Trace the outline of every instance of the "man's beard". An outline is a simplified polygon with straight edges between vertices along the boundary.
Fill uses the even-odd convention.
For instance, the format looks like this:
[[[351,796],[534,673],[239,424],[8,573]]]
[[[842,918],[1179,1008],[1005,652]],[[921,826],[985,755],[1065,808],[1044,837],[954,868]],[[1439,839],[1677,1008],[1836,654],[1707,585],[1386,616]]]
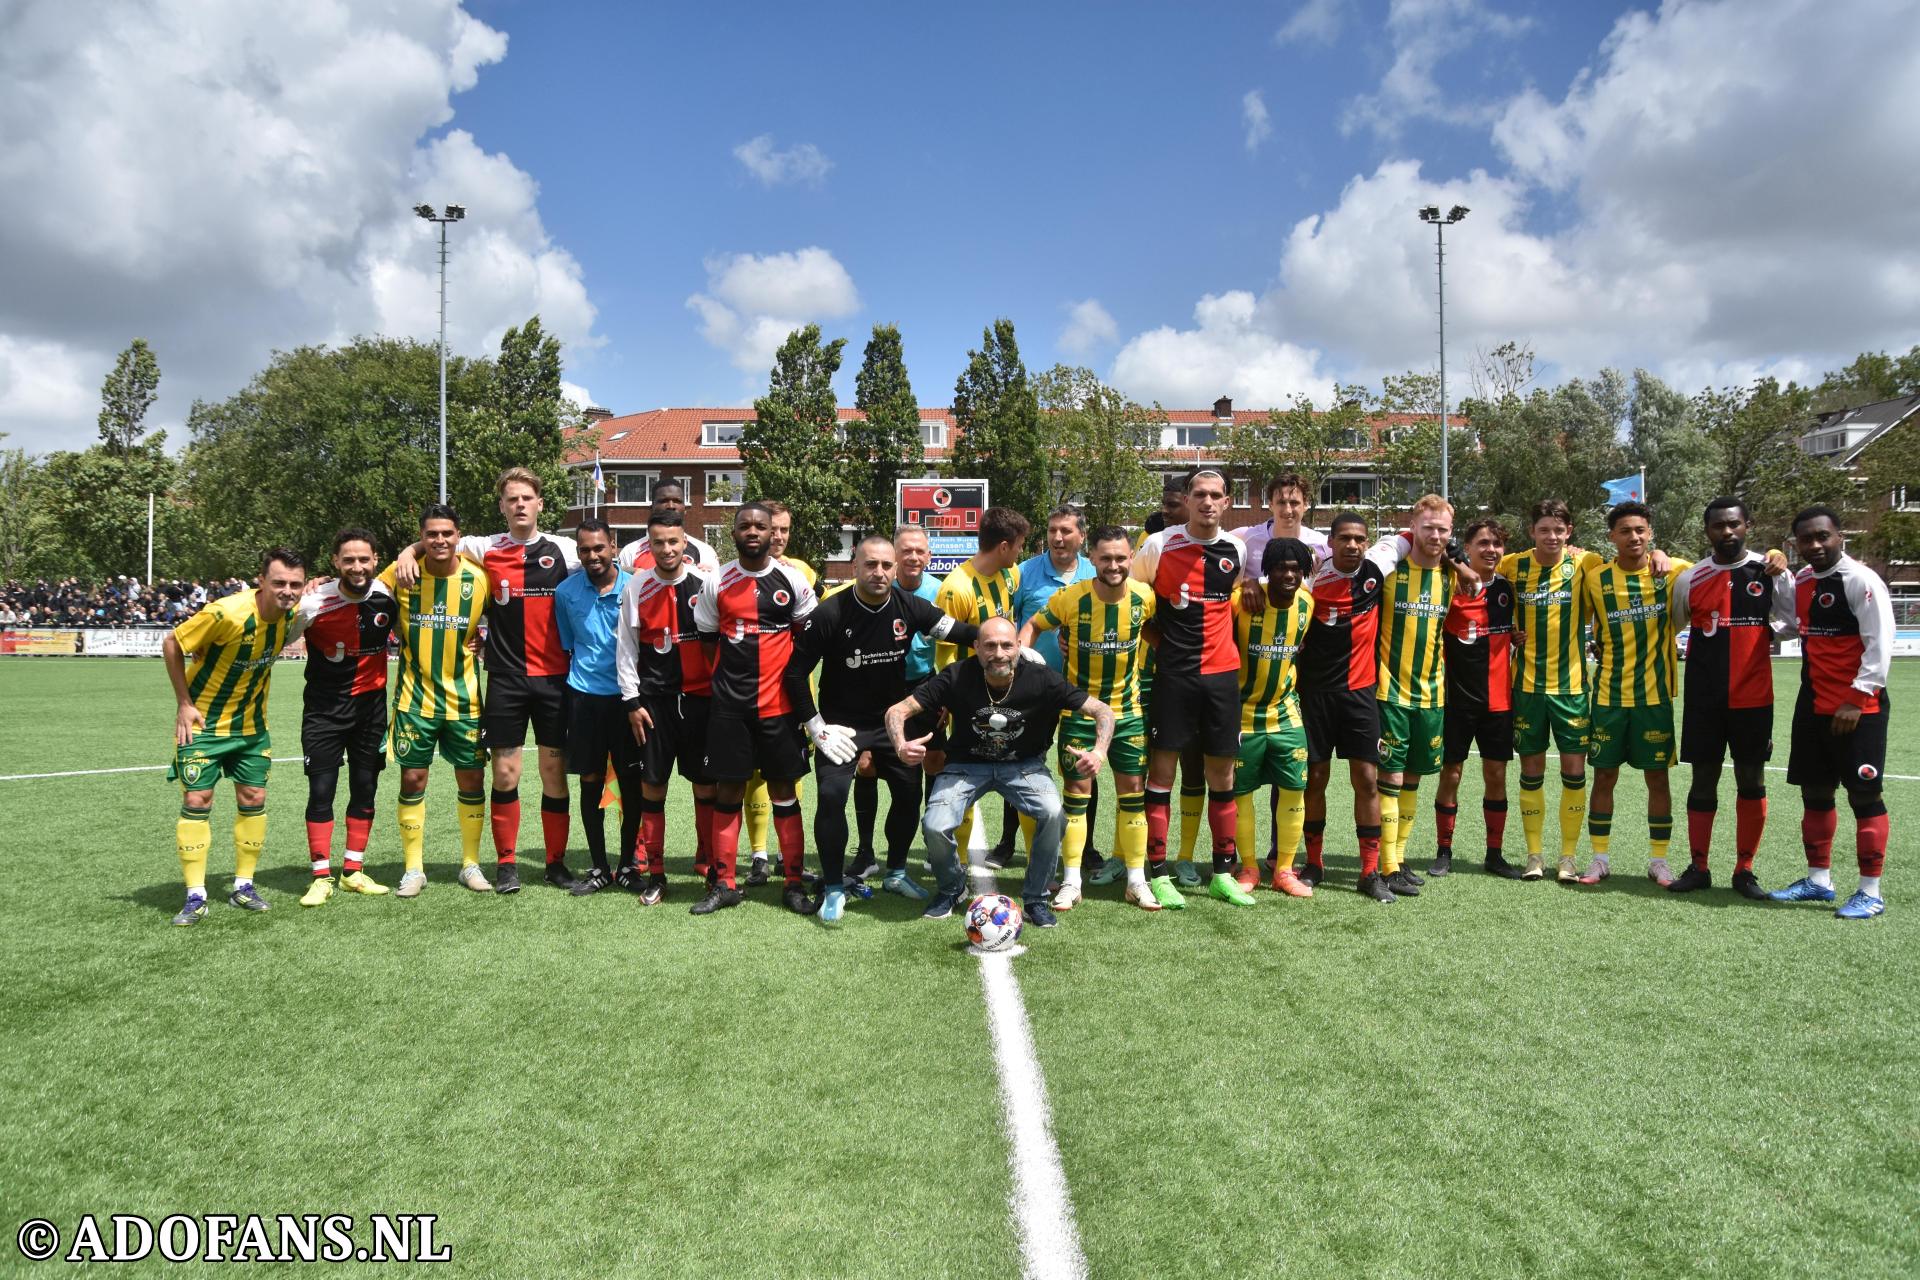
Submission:
[[[1015,668],[1015,662],[1011,660],[984,660],[983,665],[985,672],[988,676],[997,680],[1005,680],[1010,678]]]

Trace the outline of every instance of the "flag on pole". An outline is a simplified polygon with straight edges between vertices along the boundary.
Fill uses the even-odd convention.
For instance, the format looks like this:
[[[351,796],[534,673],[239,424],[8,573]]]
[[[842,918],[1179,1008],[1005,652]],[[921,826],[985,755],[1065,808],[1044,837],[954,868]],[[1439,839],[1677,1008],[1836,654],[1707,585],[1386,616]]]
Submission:
[[[597,455],[593,475],[593,486],[595,494],[604,494],[606,490],[605,480],[600,461]]]
[[[1615,505],[1623,502],[1644,500],[1644,473],[1638,473],[1620,478],[1601,482],[1607,491],[1607,501],[1609,505]]]

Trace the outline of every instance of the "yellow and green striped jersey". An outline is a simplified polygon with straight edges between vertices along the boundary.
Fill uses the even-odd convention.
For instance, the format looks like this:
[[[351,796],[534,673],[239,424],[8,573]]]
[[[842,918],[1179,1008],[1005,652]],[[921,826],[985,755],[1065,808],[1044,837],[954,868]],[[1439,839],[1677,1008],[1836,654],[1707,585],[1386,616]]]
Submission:
[[[784,556],[778,559],[803,577],[810,588],[817,588],[819,579],[817,573],[810,564],[804,561]]]
[[[1425,570],[1408,558],[1386,577],[1382,588],[1376,652],[1378,667],[1377,700],[1415,709],[1444,706],[1445,684],[1442,670],[1443,628],[1453,593],[1452,579],[1444,563]]]
[[[1511,553],[1502,558],[1496,572],[1510,581],[1515,588],[1514,630],[1525,637],[1525,648],[1513,661],[1517,688],[1524,692],[1578,694],[1587,690],[1584,633],[1587,617],[1578,578],[1591,566],[1604,563],[1602,556],[1588,550],[1577,556],[1566,550],[1551,564],[1543,565],[1531,551]]]
[[[1672,702],[1676,688],[1677,657],[1675,622],[1670,605],[1674,582],[1692,563],[1675,559],[1666,575],[1655,575],[1649,566],[1629,572],[1614,562],[1599,561],[1584,567],[1579,579],[1584,606],[1591,621],[1600,654],[1591,690],[1594,705],[1617,707],[1655,706]]]
[[[477,658],[465,644],[480,622],[490,591],[486,570],[461,558],[446,577],[429,572],[422,562],[419,582],[412,590],[397,587],[391,565],[379,577],[398,602],[396,633],[401,641],[400,669],[393,707],[431,720],[467,719],[482,714]]]
[[[1129,578],[1123,585],[1121,599],[1113,602],[1102,600],[1096,590],[1098,579],[1087,579],[1059,589],[1030,621],[1036,633],[1058,629],[1066,680],[1108,705],[1118,718],[1142,714],[1139,676],[1144,647],[1143,626],[1153,616],[1157,602],[1150,585]]]
[[[1284,726],[1300,726],[1302,722],[1296,695],[1295,658],[1313,617],[1312,591],[1303,586],[1284,610],[1269,606],[1256,616],[1242,611],[1236,588],[1234,607],[1236,641],[1241,655],[1241,731],[1271,734]]]
[[[175,628],[173,635],[188,659],[186,667],[188,691],[205,722],[203,732],[218,736],[250,735],[266,731],[266,711],[272,666],[286,642],[295,614],[290,611],[272,623],[260,617],[257,592],[250,590],[213,601]]]
[[[1013,620],[1015,599],[1019,582],[1018,565],[987,576],[979,575],[970,559],[954,569],[942,582],[934,601],[935,605],[954,619],[977,626],[996,615]],[[959,653],[959,647],[947,641],[937,641],[935,645],[935,669],[943,669],[954,661]]]

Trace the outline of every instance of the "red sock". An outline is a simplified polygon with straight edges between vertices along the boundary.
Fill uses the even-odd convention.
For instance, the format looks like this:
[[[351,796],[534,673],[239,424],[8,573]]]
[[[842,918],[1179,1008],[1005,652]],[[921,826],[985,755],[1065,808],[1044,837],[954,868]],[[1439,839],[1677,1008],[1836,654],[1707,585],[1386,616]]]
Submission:
[[[1147,828],[1147,860],[1150,866],[1163,866],[1167,858],[1167,840],[1170,818],[1171,791],[1147,785],[1144,794],[1144,806]]]
[[[1437,851],[1451,857],[1453,838],[1457,823],[1458,805],[1442,805],[1436,802],[1435,807]]]
[[[1756,798],[1739,798],[1736,802],[1736,872],[1750,872],[1764,830],[1767,814],[1767,800],[1764,795]]]
[[[1208,793],[1207,814],[1212,846],[1215,873],[1231,873],[1238,868],[1237,831],[1237,804],[1231,791]]]
[[[1307,822],[1304,833],[1307,865],[1318,867],[1323,866],[1323,849],[1325,820]]]
[[[723,805],[717,803],[713,806],[711,819],[712,827],[714,862],[709,874],[716,876],[720,884],[729,889],[736,888],[738,848],[741,824],[741,809],[739,804]]]
[[[1715,810],[1700,810],[1689,807],[1687,811],[1688,831],[1691,863],[1694,868],[1704,871],[1709,869],[1712,834],[1717,814]]]
[[[313,874],[317,877],[329,875],[329,863],[334,824],[330,819],[324,822],[306,821],[306,828]]]
[[[1379,827],[1357,827],[1361,875],[1377,874],[1379,869],[1381,836]]]
[[[492,833],[498,860],[502,862],[514,862],[520,819],[520,804],[517,791],[506,791],[497,788],[492,793],[490,815]]]
[[[558,797],[543,795],[541,805],[541,814],[545,859],[548,864],[562,861],[567,847],[570,824],[569,799],[565,796]]]
[[[1878,876],[1882,874],[1885,850],[1889,832],[1889,816],[1883,812],[1872,817],[1856,818],[1856,844],[1859,872],[1863,876]]]
[[[1831,864],[1831,848],[1837,828],[1837,810],[1830,804],[1824,809],[1806,809],[1803,815],[1802,826],[1803,845],[1807,863],[1810,868],[1828,868]]]
[[[1483,818],[1486,835],[1486,846],[1489,854],[1499,854],[1503,848],[1504,834],[1508,810],[1507,802],[1503,800],[1497,801],[1483,801]]]
[[[346,845],[344,865],[348,874],[362,869],[362,856],[367,850],[373,820],[372,816],[358,817],[350,813],[346,816]]]
[[[666,870],[664,858],[665,808],[664,801],[650,801],[642,799],[637,847],[634,853],[636,864],[642,871],[664,875]]]
[[[771,806],[776,841],[780,850],[784,879],[789,886],[801,883],[805,856],[804,830],[800,806],[797,800],[784,802],[774,801]]]
[[[696,874],[706,875],[712,863],[714,810],[712,802],[696,798],[694,802],[697,841],[695,865]]]

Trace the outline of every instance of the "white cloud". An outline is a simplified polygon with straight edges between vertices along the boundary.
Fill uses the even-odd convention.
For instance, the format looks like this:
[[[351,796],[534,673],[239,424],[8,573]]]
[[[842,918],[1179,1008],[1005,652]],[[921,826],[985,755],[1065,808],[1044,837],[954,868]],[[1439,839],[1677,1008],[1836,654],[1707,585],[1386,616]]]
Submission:
[[[1494,105],[1475,98],[1454,99],[1442,91],[1435,77],[1440,64],[1456,55],[1472,51],[1484,59],[1487,40],[1510,39],[1526,31],[1532,22],[1491,9],[1484,0],[1391,0],[1386,27],[1395,57],[1376,90],[1351,102],[1343,116],[1343,128],[1350,132],[1364,127],[1383,137],[1395,137],[1406,120],[1421,117],[1457,124],[1486,124],[1498,111]]]
[[[1295,43],[1329,45],[1337,39],[1344,24],[1347,6],[1346,0],[1305,0],[1279,29],[1275,35],[1275,42],[1282,45]]]
[[[796,181],[817,187],[833,167],[833,162],[813,143],[801,143],[784,150],[777,150],[772,134],[762,134],[733,148],[733,154],[750,174],[767,187]]]
[[[562,397],[569,403],[579,408],[595,407],[596,403],[590,391],[585,387],[575,383],[563,380],[561,384]]]
[[[1319,353],[1279,337],[1251,292],[1235,290],[1222,295],[1207,295],[1194,307],[1195,329],[1179,330],[1164,326],[1131,339],[1115,358],[1110,381],[1123,392],[1143,402],[1156,401],[1172,407],[1210,404],[1217,396],[1229,395],[1246,407],[1279,407],[1296,394],[1311,396],[1324,404],[1332,395],[1333,379],[1318,368]]]
[[[1075,355],[1083,355],[1097,348],[1111,345],[1119,339],[1117,322],[1097,299],[1087,299],[1068,306],[1069,320],[1060,337],[1058,344],[1062,350]]]
[[[56,394],[9,376],[0,387],[0,426],[32,448],[83,446],[92,435],[97,388],[120,347],[142,335],[154,346],[164,373],[152,425],[178,424],[193,397],[219,399],[235,390],[279,348],[376,332],[430,338],[437,334],[435,231],[410,213],[412,203],[465,203],[470,214],[451,230],[449,341],[457,351],[480,354],[536,310],[573,355],[594,345],[594,312],[577,262],[545,234],[532,178],[458,129],[427,140],[453,117],[451,95],[475,85],[480,69],[505,57],[507,38],[464,13],[457,1],[166,0],[118,10],[105,26],[84,6],[32,0],[12,13],[0,61],[0,275],[0,343],[40,352],[37,377],[61,382]]]
[[[777,348],[793,330],[811,322],[841,318],[856,312],[861,304],[852,277],[829,250],[809,246],[796,252],[757,255],[742,253],[708,258],[704,264],[708,277],[707,291],[690,296],[685,304],[700,317],[702,338],[728,353],[734,365],[749,375],[763,375],[770,368]]]
[[[1245,147],[1249,153],[1257,151],[1259,147],[1272,133],[1270,116],[1261,91],[1256,89],[1247,91],[1242,100],[1242,119]]]

